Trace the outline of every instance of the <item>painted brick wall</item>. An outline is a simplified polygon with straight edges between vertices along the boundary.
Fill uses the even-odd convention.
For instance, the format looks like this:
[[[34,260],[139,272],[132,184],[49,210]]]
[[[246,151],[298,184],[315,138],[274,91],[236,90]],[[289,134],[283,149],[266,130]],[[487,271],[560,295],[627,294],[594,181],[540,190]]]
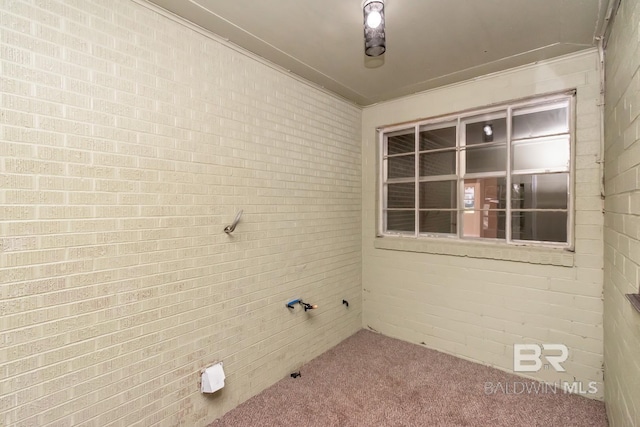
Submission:
[[[614,21],[613,28],[605,53],[606,74],[605,141],[605,180],[606,198],[605,224],[604,283],[605,371],[606,391],[605,400],[611,427],[640,426],[640,402],[638,398],[640,390],[640,314],[634,310],[623,294],[639,292],[640,251],[640,186],[638,181],[640,172],[640,59],[638,54],[640,46],[640,2],[636,0],[623,0]]]
[[[361,110],[162,13],[141,2],[87,0],[15,1],[0,1],[0,426],[144,426],[205,425],[361,328]],[[228,377],[225,389],[212,397],[199,394],[200,369],[221,359]],[[312,313],[286,310],[284,302],[300,296],[321,307]],[[233,236],[222,232],[241,208],[244,215]],[[352,303],[348,309],[340,303],[344,297]]]
[[[601,399],[603,395],[603,330],[602,326],[603,224],[599,160],[601,135],[599,102],[600,86],[597,51],[592,51],[507,71],[365,108],[363,116],[363,325],[389,335],[508,371],[513,370],[513,343],[559,343],[569,346],[569,359],[564,364],[567,373],[557,374],[551,369],[536,374],[532,377],[550,382],[582,381],[585,392],[590,381],[597,382],[598,393],[589,396]],[[561,91],[577,88],[576,105],[575,252],[450,242],[418,242],[414,239],[376,238],[376,127],[446,114],[527,97]]]

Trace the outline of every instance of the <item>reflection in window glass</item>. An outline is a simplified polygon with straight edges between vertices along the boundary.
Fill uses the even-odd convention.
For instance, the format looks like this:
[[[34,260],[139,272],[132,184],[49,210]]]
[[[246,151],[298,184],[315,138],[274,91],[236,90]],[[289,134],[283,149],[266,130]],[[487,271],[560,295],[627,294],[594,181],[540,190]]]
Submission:
[[[519,100],[509,104],[488,106],[480,109],[390,126],[382,129],[380,153],[378,165],[382,173],[378,178],[380,196],[378,232],[383,234],[456,239],[483,239],[519,245],[526,243],[539,246],[571,247],[573,216],[572,185],[573,103],[571,94],[558,94],[527,101]]]
[[[463,151],[466,157],[466,172],[469,173],[496,172],[502,172],[506,170],[506,145],[498,145],[500,146],[478,147],[471,147],[467,148]]]
[[[507,133],[506,118],[502,118],[483,120],[466,124],[465,142],[466,146],[484,143],[495,142],[507,142]]]
[[[406,232],[415,233],[415,211],[398,211],[388,210],[386,213],[387,226],[385,230],[393,232]]]
[[[419,213],[420,229],[420,233],[430,233],[453,234],[457,233],[457,215],[456,211],[422,211]]]
[[[405,156],[390,157],[387,159],[388,175],[388,179],[399,178],[406,178],[415,176],[415,155],[403,155]]]
[[[387,136],[387,154],[389,155],[407,153],[415,151],[415,135],[413,127],[412,129],[405,130],[393,133]]]
[[[481,238],[504,239],[506,227],[506,212],[503,210],[468,210],[463,213],[463,236],[471,238]]]
[[[506,206],[506,178],[502,177],[487,177],[489,178],[467,179],[464,180],[465,195],[464,197],[465,209],[504,209]],[[473,189],[473,191],[466,191],[469,189]]]
[[[464,209],[474,209],[478,208],[476,201],[476,188],[465,183],[464,188]]]
[[[445,151],[443,152],[437,152],[420,154],[420,161],[419,168],[420,176],[452,175],[456,173],[456,151]]]
[[[452,126],[443,128],[431,129],[424,126],[420,128],[419,141],[419,147],[420,151],[447,148],[452,148],[456,147],[456,127]]]
[[[529,140],[514,142],[512,151],[513,161],[513,169],[516,171],[520,170],[543,169],[559,169],[569,170],[570,154],[570,146],[568,136],[559,138],[536,140]]]
[[[402,183],[400,184],[388,184],[387,189],[387,208],[415,208],[415,183]]]
[[[561,174],[519,175],[512,176],[512,185],[511,204],[514,209],[568,209],[568,187],[569,173],[563,173]]]
[[[528,138],[565,133],[569,131],[568,112],[568,107],[565,105],[559,108],[549,109],[542,111],[530,112],[533,108],[514,111],[512,127],[512,139]]]
[[[420,183],[420,192],[419,196],[420,204],[420,208],[427,209],[444,209],[451,208],[455,209],[457,205],[457,181],[436,181],[434,182],[424,182]]]
[[[567,242],[567,212],[541,211],[526,212],[512,211],[512,239],[517,240],[542,241],[545,242]]]

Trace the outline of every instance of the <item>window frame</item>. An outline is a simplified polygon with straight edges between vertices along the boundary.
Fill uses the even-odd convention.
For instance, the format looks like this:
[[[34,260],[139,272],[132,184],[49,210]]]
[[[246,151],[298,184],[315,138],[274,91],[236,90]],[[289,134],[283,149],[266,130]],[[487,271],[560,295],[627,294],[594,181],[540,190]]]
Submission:
[[[526,98],[419,120],[389,125],[377,128],[377,192],[376,225],[377,237],[406,238],[418,240],[439,240],[464,244],[473,243],[564,249],[574,251],[575,206],[576,118],[576,89],[568,91]],[[476,123],[472,120],[481,116],[494,117],[506,117],[506,167],[502,177],[506,178],[505,223],[505,238],[467,237],[463,236],[464,194],[464,180],[484,177],[499,177],[500,172],[473,173],[471,177],[461,175],[465,158],[464,123]],[[512,238],[512,211],[522,211],[511,206],[511,193],[512,175],[531,175],[536,174],[568,173],[567,194],[567,222],[566,226],[567,242],[558,242],[535,240],[520,240]],[[513,110],[531,108],[533,112],[544,111],[544,104],[567,102],[568,133],[530,137],[529,139],[541,140],[555,136],[569,134],[569,160],[568,171],[556,168],[530,169],[513,173],[513,141],[521,141],[527,138],[512,138]],[[412,127],[414,134],[414,177],[391,181],[391,183],[406,182],[415,182],[415,198],[413,210],[415,215],[413,232],[403,232],[385,231],[387,218],[386,212],[388,179],[388,167],[385,138],[390,133],[410,130]],[[454,234],[420,232],[420,215],[419,184],[423,182],[443,180],[442,178],[457,180],[457,206],[452,210],[456,212],[456,230]],[[420,150],[420,132],[426,128],[444,128],[447,123],[456,127],[455,160],[455,175],[438,175],[436,179],[421,177],[419,171],[420,153],[427,150]],[[549,210],[549,212],[566,211],[563,209]],[[529,209],[538,212],[542,209]]]

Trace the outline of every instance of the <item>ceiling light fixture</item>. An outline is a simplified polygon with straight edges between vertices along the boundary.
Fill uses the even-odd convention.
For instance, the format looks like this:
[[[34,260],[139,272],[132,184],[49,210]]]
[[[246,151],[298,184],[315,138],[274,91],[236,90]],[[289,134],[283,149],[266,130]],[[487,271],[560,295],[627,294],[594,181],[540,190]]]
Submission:
[[[384,0],[364,0],[362,5],[364,18],[365,55],[375,57],[382,55],[386,51],[385,28]]]
[[[493,140],[493,125],[491,124],[485,124],[483,128],[483,142],[492,142]]]

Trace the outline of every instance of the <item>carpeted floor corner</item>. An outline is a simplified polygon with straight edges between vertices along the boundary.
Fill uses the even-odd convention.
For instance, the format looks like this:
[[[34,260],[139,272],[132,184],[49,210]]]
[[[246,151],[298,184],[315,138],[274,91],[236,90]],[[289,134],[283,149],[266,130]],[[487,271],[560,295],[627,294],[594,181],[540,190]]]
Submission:
[[[211,424],[210,427],[235,426],[461,426],[469,427],[510,426],[608,426],[604,403],[564,392],[519,393],[489,392],[485,389],[485,383],[498,384],[531,383],[529,380],[419,346],[368,331],[362,330],[302,367],[299,378],[285,378],[239,406]]]

